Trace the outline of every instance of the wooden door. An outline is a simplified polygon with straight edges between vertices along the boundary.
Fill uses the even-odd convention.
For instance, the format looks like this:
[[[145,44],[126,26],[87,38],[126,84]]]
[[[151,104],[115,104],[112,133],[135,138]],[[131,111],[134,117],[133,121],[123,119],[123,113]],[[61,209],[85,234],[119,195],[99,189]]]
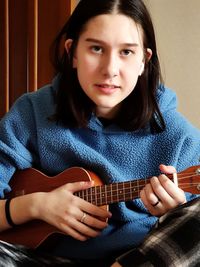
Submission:
[[[16,99],[22,94],[26,92],[35,91],[46,83],[50,82],[54,74],[49,58],[49,48],[54,38],[71,13],[71,9],[75,7],[76,1],[70,0],[0,0],[0,118],[5,114]]]

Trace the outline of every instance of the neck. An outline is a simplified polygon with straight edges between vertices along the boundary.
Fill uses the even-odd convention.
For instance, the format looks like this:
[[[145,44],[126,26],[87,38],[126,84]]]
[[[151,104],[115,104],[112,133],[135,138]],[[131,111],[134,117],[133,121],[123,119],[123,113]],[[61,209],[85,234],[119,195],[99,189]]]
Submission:
[[[118,105],[112,108],[100,107],[96,107],[96,111],[95,112],[96,116],[102,118],[109,119],[111,120],[115,118],[118,113],[120,109],[120,105],[118,103]]]

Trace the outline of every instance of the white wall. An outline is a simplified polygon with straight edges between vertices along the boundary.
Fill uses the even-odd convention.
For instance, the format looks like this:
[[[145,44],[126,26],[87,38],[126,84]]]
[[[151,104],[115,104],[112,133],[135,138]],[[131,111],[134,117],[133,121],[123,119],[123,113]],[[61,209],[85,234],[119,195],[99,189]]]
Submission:
[[[200,129],[200,0],[144,0],[152,15],[158,43],[158,48],[165,84],[173,89],[177,94],[179,102],[178,110],[182,113],[196,126]]]

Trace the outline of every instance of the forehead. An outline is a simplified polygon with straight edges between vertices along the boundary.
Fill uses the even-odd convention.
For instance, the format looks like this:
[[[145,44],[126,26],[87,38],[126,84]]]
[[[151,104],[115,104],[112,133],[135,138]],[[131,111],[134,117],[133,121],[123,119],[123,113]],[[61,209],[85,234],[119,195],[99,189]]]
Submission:
[[[127,16],[119,14],[103,14],[105,15],[100,15],[93,18],[88,21],[84,27],[84,28],[80,36],[80,39],[88,38],[101,39],[106,42],[111,43],[115,42],[116,43],[136,43],[142,46],[143,46],[143,32],[141,26],[135,23],[135,21],[131,18]]]

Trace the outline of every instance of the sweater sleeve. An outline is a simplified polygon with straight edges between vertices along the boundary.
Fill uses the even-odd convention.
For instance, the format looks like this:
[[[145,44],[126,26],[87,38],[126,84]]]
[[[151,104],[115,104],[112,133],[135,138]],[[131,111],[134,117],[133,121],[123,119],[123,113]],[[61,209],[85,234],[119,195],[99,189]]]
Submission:
[[[171,138],[171,143],[173,144],[173,148],[172,146],[173,151],[171,151],[173,155],[173,164],[177,169],[178,172],[183,171],[185,168],[196,165],[199,165],[200,161],[200,130],[194,126],[181,114],[177,112],[172,112],[166,117],[167,123],[167,131],[168,139],[170,140]]]
[[[171,89],[167,88],[162,85],[160,85],[158,92],[157,98],[161,112],[162,112],[166,125],[166,129],[163,135],[163,140],[169,140],[168,144],[165,148],[166,151],[168,151],[168,147],[170,147],[169,154],[170,160],[170,164],[174,165],[177,169],[177,171],[181,171],[190,166],[198,165],[200,162],[200,130],[189,122],[187,118],[184,117],[181,113],[177,111],[178,100],[176,95]]]
[[[185,167],[183,166],[197,166],[198,170],[200,167],[200,131],[193,126],[189,123],[187,123],[187,134],[186,132],[182,141],[182,146],[180,147],[180,151],[178,160],[177,164],[178,168],[180,171],[184,171]],[[193,195],[189,193],[186,193],[186,197],[188,201],[191,200],[197,196],[200,196],[200,190],[198,195]]]
[[[178,173],[183,171],[192,166],[198,166],[200,163],[200,130],[189,122],[187,118],[177,111],[177,98],[175,93],[169,89],[162,86],[159,89],[158,99],[159,105],[163,115],[166,125],[166,129],[163,134],[163,138],[161,139],[163,142],[163,151],[160,151],[161,155],[166,154],[166,161],[163,162],[167,165],[173,165],[176,169]],[[190,200],[195,196],[187,193],[187,200]]]
[[[34,115],[32,111],[31,103],[29,101],[27,96],[24,95],[18,99],[8,113],[4,117],[0,122],[0,198],[4,197],[4,191],[10,191],[10,188],[8,184],[10,179],[14,173],[16,169],[23,169],[31,167],[34,160],[34,148],[36,143],[37,137],[36,131],[34,131]]]

